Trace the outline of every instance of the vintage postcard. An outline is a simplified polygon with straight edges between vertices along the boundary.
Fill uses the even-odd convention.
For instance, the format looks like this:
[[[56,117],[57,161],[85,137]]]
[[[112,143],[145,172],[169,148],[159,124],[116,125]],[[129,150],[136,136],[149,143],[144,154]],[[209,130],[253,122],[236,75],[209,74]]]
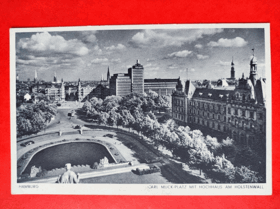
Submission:
[[[11,158],[12,194],[79,194],[108,195],[270,195],[272,190],[271,82],[270,31],[269,24],[180,24],[170,25],[98,26],[45,28],[10,28],[10,82],[11,114]]]

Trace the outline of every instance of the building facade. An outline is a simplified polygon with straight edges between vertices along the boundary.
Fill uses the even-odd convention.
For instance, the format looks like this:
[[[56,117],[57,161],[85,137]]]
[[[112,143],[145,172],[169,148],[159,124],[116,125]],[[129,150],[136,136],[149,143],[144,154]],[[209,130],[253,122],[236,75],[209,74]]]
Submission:
[[[159,95],[172,95],[175,89],[176,91],[176,86],[181,82],[180,79],[181,78],[175,79],[162,79],[157,78],[153,79],[144,79],[144,90],[147,94],[150,90],[155,92]]]
[[[249,78],[244,79],[244,74],[234,89],[230,90],[229,89],[201,88],[196,87],[189,81],[186,82],[186,86],[184,91],[177,91],[172,94],[172,118],[180,124],[191,125],[198,125],[209,130],[213,130],[219,132],[224,136],[228,136],[240,144],[249,146],[258,141],[265,143],[266,135],[266,106],[265,83],[265,79],[261,78],[257,79],[257,66],[256,59],[254,55],[250,62],[250,73]]]
[[[127,74],[117,73],[119,74],[114,74],[110,79],[110,94],[112,95],[121,96],[125,96],[131,93],[132,92],[131,83],[131,79],[129,75]]]
[[[159,96],[164,95],[171,95],[181,84],[182,89],[182,84],[180,78],[176,79],[157,79],[159,78],[151,79],[144,79],[144,67],[139,62],[139,60],[137,60],[135,65],[128,69],[128,74],[122,73],[114,74],[109,80],[110,91],[110,95],[125,96],[131,93],[135,93],[142,94],[145,92],[147,93],[151,90],[156,92]]]
[[[128,69],[128,74],[130,75],[131,81],[131,89],[133,93],[143,94],[144,92],[144,68],[139,62],[139,60],[137,60],[135,65],[131,66],[133,67]]]
[[[144,68],[139,62],[139,60],[137,60],[135,65],[128,69],[128,74],[122,73],[115,74],[109,79],[110,83],[109,82],[110,90],[110,94],[113,95],[121,96],[125,96],[131,93],[135,93],[142,94],[144,93]]]

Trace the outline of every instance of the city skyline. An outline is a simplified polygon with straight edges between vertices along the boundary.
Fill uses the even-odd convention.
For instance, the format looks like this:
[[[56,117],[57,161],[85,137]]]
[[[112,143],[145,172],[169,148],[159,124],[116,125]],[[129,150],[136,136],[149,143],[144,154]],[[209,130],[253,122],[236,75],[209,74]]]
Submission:
[[[144,67],[144,78],[177,78],[180,76],[184,81],[188,78],[196,80],[201,79],[210,79],[229,78],[232,56],[235,64],[235,74],[236,78],[240,78],[243,72],[246,78],[249,74],[249,62],[252,55],[251,49],[255,48],[255,54],[258,60],[258,75],[265,78],[265,72],[264,29],[244,28],[202,28],[200,29],[165,29],[105,30],[49,32],[19,33],[16,34],[16,70],[20,80],[34,79],[34,70],[37,70],[38,78],[48,81],[52,80],[56,72],[58,80],[62,78],[66,81],[73,81],[79,78],[82,80],[100,80],[102,75],[105,76],[109,66],[111,75],[115,73],[126,73],[128,68],[135,64],[138,58]]]

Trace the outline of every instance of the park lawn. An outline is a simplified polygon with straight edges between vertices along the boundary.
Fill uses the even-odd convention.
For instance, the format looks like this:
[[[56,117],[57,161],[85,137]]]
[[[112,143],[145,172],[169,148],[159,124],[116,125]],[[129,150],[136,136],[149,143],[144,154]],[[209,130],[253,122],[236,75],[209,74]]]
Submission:
[[[133,172],[129,172],[127,173],[115,174],[106,176],[98,177],[91,178],[85,179],[80,180],[80,183],[98,183],[102,184],[106,183],[115,184],[170,184],[170,182],[165,179],[161,174],[162,173],[157,173],[142,175],[138,175],[133,173]]]

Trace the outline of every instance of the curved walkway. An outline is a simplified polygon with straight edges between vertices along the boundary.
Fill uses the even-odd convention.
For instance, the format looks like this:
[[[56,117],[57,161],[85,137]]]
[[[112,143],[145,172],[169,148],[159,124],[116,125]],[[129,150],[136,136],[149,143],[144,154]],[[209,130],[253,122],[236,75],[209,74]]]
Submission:
[[[49,124],[45,131],[33,136],[20,139],[17,144],[17,157],[18,159],[26,152],[37,146],[41,143],[43,144],[47,142],[59,140],[66,138],[72,138],[78,136],[77,138],[87,138],[92,135],[96,138],[106,141],[115,145],[117,149],[121,152],[124,158],[128,161],[133,161],[139,165],[139,163],[148,163],[161,162],[162,165],[161,170],[162,170],[161,175],[171,182],[176,183],[201,183],[206,181],[202,178],[192,174],[195,171],[186,172],[183,170],[181,164],[172,162],[169,156],[163,154],[157,150],[150,144],[148,139],[140,139],[136,132],[137,131],[128,132],[128,130],[124,128],[119,128],[104,126],[94,125],[90,123],[82,121],[80,116],[75,116],[70,120],[68,119],[67,114],[72,109],[59,109],[58,114],[53,122]],[[83,135],[80,135],[77,129],[73,129],[73,124],[86,125]],[[32,140],[36,143],[22,148],[19,144],[28,140]],[[58,134],[60,130],[65,133],[65,130],[68,134],[67,135],[63,134],[60,136]]]

